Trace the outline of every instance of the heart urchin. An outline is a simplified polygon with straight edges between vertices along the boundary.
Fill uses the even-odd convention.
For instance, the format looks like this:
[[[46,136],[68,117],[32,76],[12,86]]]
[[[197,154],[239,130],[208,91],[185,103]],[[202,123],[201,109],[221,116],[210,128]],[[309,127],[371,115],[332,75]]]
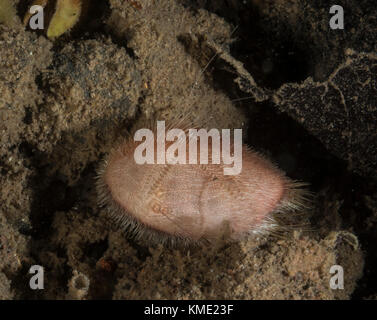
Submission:
[[[222,159],[218,164],[211,163],[211,157],[224,151],[220,140],[220,145],[213,144],[213,139],[208,141],[209,164],[168,164],[147,163],[139,164],[135,161],[135,152],[140,144],[130,136],[119,143],[103,163],[99,172],[97,186],[100,205],[107,207],[107,212],[121,227],[129,231],[137,238],[155,242],[161,242],[181,240],[185,242],[210,241],[223,237],[235,240],[247,235],[265,235],[285,227],[282,218],[293,212],[302,212],[307,206],[309,193],[303,188],[304,184],[291,180],[266,158],[242,144],[242,171],[235,175],[224,175],[224,170],[227,166]],[[191,138],[189,134],[183,138],[164,144],[164,151],[168,151],[173,144],[176,150],[186,150]],[[154,140],[153,159],[158,158],[156,141]],[[234,141],[229,148],[235,150]],[[188,132],[186,126],[182,132]]]

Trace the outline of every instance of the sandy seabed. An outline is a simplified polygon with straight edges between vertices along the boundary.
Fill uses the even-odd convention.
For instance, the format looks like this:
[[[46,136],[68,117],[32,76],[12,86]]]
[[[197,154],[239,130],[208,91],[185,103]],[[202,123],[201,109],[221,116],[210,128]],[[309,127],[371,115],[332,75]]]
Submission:
[[[363,299],[376,297],[377,183],[377,85],[377,17],[370,8],[375,6],[373,1],[337,1],[347,12],[345,30],[329,30],[328,1],[316,1],[314,5],[302,0],[231,1],[139,0],[140,7],[122,0],[108,0],[89,10],[81,23],[71,32],[54,41],[23,27],[20,21],[26,9],[26,1],[17,1],[17,16],[11,24],[0,27],[0,299],[258,299]],[[183,114],[199,126],[223,128],[243,128],[245,141],[255,149],[269,157],[292,178],[310,183],[310,190],[316,195],[310,218],[310,230],[298,227],[282,237],[249,238],[238,242],[173,248],[148,245],[131,239],[107,218],[103,209],[98,207],[95,186],[96,170],[118,137],[145,119],[176,117]],[[33,265],[42,265],[45,271],[45,290],[30,290],[28,270]],[[344,290],[332,290],[329,285],[332,265],[341,265],[344,270]],[[84,282],[90,286],[85,293],[74,287]]]

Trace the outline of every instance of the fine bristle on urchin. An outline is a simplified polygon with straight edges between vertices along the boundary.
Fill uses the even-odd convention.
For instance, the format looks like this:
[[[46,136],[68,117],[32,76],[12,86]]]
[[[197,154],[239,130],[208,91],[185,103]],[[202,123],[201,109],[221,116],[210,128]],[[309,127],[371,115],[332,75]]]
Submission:
[[[309,184],[304,182],[288,180],[287,178],[286,186],[286,190],[284,195],[274,211],[270,214],[269,221],[270,227],[268,231],[270,235],[282,238],[286,238],[291,232],[296,230],[307,231],[312,231],[309,220],[313,209],[314,194],[309,191]]]
[[[270,163],[271,169],[276,170],[282,177],[284,181],[284,188],[285,192],[275,208],[270,214],[266,216],[263,223],[257,228],[250,230],[249,235],[260,237],[272,236],[286,239],[294,230],[309,231],[313,231],[309,220],[312,214],[314,200],[316,195],[310,191],[310,183],[289,179],[279,167],[277,163],[265,156],[267,155],[255,150],[251,146],[246,146],[247,150],[256,154]]]

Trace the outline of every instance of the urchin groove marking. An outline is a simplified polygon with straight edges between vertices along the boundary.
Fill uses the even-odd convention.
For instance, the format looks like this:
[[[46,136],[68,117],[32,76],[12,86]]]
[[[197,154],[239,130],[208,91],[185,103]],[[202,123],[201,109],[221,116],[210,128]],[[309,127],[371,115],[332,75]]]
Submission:
[[[151,185],[150,191],[148,191],[152,193],[150,194],[155,194],[157,189],[161,187],[162,180],[166,177],[171,168],[172,167],[168,165],[164,165],[163,169],[161,170],[160,171],[159,175],[157,176]]]
[[[241,190],[238,187],[234,182],[234,176],[224,176],[224,181],[225,179],[223,186],[224,186],[224,190],[228,191],[230,195],[237,197],[241,194],[242,194]],[[218,176],[213,173],[212,171],[208,170],[208,166],[203,164],[200,164],[199,167],[208,177],[211,181],[215,181],[218,180]],[[237,189],[235,190],[231,190],[230,185],[232,185],[233,189]],[[227,188],[225,187],[226,185],[227,187]]]
[[[163,192],[160,190],[162,185],[163,180],[168,174],[172,167],[168,165],[164,165],[164,166],[159,174],[154,180],[147,194],[151,195],[151,199],[148,205],[156,214],[160,213],[163,215],[174,224],[183,231],[185,231],[181,226],[170,217],[172,210],[163,205],[161,199],[157,196],[161,196],[167,192]]]
[[[155,198],[150,202],[152,202],[156,200],[160,203],[154,203],[151,207],[155,214],[159,214],[159,213],[163,215],[170,221],[180,229],[181,229],[182,233],[186,231],[175,221],[168,215],[172,213],[171,209],[161,206],[161,201]],[[154,229],[154,228],[150,226],[150,228]],[[158,231],[160,231],[159,229]]]

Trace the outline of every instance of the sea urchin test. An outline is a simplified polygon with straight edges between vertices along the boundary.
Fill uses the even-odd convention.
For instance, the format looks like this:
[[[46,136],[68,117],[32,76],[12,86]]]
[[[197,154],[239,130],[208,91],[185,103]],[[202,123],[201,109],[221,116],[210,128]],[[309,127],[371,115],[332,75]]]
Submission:
[[[136,237],[156,241],[176,240],[193,241],[207,240],[212,241],[221,237],[226,233],[229,238],[235,240],[249,234],[265,234],[279,226],[276,217],[302,208],[305,202],[305,190],[301,189],[303,184],[292,181],[268,160],[242,143],[241,129],[235,129],[231,136],[231,129],[216,130],[178,128],[166,129],[164,121],[158,121],[156,127],[137,130],[134,135],[123,140],[110,154],[101,167],[97,187],[101,205],[105,205],[109,213],[121,226],[134,233]]]

